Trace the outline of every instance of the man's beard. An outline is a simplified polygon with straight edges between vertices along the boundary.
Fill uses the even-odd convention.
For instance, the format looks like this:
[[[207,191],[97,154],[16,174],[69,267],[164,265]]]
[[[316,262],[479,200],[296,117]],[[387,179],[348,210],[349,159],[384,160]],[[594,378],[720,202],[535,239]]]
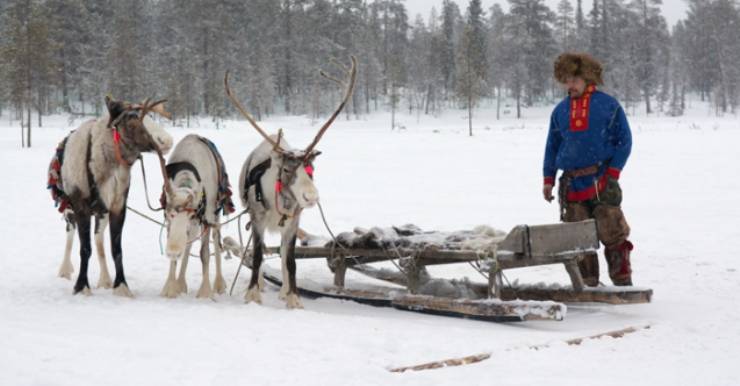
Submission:
[[[572,98],[580,98],[582,93],[578,91],[578,90],[574,88],[570,88],[569,90],[568,88],[568,95]]]

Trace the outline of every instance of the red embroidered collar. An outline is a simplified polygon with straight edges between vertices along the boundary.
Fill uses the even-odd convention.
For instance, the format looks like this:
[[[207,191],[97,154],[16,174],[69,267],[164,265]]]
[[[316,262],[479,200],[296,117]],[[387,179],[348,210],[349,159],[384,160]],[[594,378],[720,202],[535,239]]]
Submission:
[[[579,98],[571,98],[570,115],[570,131],[584,131],[588,129],[589,121],[589,115],[590,101],[592,94],[596,89],[596,85],[588,85],[583,95]]]

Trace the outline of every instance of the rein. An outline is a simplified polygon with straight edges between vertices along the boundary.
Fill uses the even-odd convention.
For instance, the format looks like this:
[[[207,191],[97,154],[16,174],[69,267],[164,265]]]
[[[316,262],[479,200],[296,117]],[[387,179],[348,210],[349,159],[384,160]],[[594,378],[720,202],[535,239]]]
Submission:
[[[145,194],[147,205],[149,209],[155,212],[160,211],[164,209],[164,208],[161,204],[159,208],[154,208],[151,204],[149,198],[147,181],[145,169],[144,164],[143,157],[140,155],[139,157],[141,166],[143,182],[144,186]]]

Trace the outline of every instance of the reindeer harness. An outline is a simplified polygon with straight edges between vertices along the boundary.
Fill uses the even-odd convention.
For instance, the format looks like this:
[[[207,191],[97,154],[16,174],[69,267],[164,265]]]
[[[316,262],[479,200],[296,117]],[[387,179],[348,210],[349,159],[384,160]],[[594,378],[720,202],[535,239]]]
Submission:
[[[198,139],[204,143],[211,152],[217,165],[218,183],[218,188],[216,210],[217,214],[220,210],[225,215],[232,213],[236,210],[231,199],[232,194],[228,180],[228,176],[225,170],[223,159],[215,146],[210,140],[199,136]],[[177,173],[183,171],[187,171],[191,172],[199,183],[201,182],[201,177],[196,167],[190,162],[183,161],[167,164],[165,168],[167,177],[173,180]],[[199,194],[198,206],[194,208],[187,207],[174,209],[179,212],[193,212],[202,224],[208,225],[205,214],[206,206],[206,200],[205,187]],[[167,208],[167,196],[164,190],[160,198],[160,203],[163,208]]]
[[[54,200],[59,212],[62,213],[71,205],[70,198],[64,190],[62,175],[61,173],[67,141],[74,131],[73,131],[58,144],[58,145],[49,167],[48,176],[47,189],[51,190],[53,200]],[[92,133],[89,133],[87,140],[85,162],[85,166],[88,183],[88,190],[90,194],[86,201],[88,206],[93,213],[98,214],[106,214],[108,210],[100,197],[99,190],[90,166],[92,151]]]
[[[265,209],[269,209],[264,201],[264,192],[262,186],[262,178],[265,173],[272,165],[272,160],[269,158],[250,169],[244,183],[244,194],[248,195],[250,187],[255,186],[255,197],[256,201],[262,204]],[[287,218],[296,216],[299,210],[298,209],[292,214],[286,214],[280,209],[279,197],[284,197],[283,192],[284,186],[289,185],[291,181],[286,181],[283,172],[284,168],[282,164],[279,168],[278,177],[275,182],[275,203],[277,211],[282,215],[280,226],[282,226]],[[314,171],[314,166],[310,163],[304,163],[304,169],[311,179],[313,179]],[[294,171],[288,175],[292,176],[296,173]]]

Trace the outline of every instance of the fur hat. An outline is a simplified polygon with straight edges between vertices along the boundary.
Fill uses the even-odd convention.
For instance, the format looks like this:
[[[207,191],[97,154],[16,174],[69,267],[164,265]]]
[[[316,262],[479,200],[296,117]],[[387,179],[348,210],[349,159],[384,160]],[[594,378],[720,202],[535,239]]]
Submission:
[[[586,53],[567,52],[558,56],[554,63],[554,77],[559,83],[564,83],[568,77],[580,77],[588,84],[594,84],[599,85],[603,84],[602,73],[603,69],[601,63],[590,55]]]

